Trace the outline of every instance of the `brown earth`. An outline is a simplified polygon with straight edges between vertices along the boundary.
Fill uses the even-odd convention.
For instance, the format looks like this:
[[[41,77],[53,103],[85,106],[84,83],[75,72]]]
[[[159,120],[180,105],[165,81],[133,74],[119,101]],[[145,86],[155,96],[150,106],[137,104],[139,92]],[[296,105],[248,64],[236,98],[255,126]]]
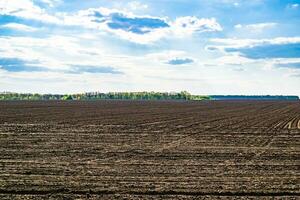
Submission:
[[[104,101],[86,102],[76,101],[14,102],[0,102],[0,199],[234,199],[300,199],[300,102],[294,101],[212,101],[190,102],[128,101]]]

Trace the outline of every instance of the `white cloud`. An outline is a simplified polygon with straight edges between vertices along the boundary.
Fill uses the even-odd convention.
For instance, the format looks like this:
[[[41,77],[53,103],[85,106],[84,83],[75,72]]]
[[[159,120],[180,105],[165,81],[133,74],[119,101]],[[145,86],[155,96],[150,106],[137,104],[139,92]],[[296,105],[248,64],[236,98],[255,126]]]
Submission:
[[[175,20],[172,24],[171,29],[173,29],[173,33],[177,36],[183,36],[190,35],[194,33],[221,31],[222,31],[222,28],[219,23],[217,23],[216,19],[212,18],[210,19],[206,18],[202,18],[200,19],[196,17],[186,16],[188,17],[180,17]]]
[[[193,64],[197,62],[197,59],[190,56],[187,52],[183,51],[170,50],[168,51],[163,51],[161,52],[148,54],[144,56],[144,59],[148,61],[146,62],[153,63],[156,65],[164,64],[175,65],[182,65]]]
[[[0,3],[0,15],[11,15],[24,18],[31,19],[48,22],[51,23],[60,23],[60,21],[57,17],[47,14],[47,12],[43,9],[37,6],[30,0],[1,0]]]
[[[299,4],[292,4],[291,7],[294,8],[298,8],[299,6]]]
[[[149,7],[148,6],[147,4],[142,4],[141,2],[135,1],[131,1],[133,2],[129,2],[128,5],[128,6],[130,10],[135,10],[133,11],[138,10],[145,10]]]
[[[160,55],[167,60],[158,59],[157,62],[150,56],[140,57],[121,55],[116,53],[110,54],[107,52],[108,46],[102,46],[98,41],[94,40],[92,44],[85,43],[85,39],[79,39],[71,37],[56,36],[44,38],[18,37],[1,37],[0,38],[0,45],[1,56],[7,58],[15,58],[24,60],[24,62],[37,61],[37,65],[50,69],[49,71],[41,72],[11,72],[0,69],[0,90],[11,91],[34,92],[51,92],[55,93],[60,92],[108,91],[122,91],[157,90],[163,90],[170,91],[172,81],[167,81],[168,85],[162,86],[156,82],[153,86],[153,81],[144,77],[147,75],[169,77],[170,74],[178,77],[182,76],[182,71],[170,69],[163,63],[174,56],[185,56],[186,52],[172,52],[166,53],[170,56],[166,56]],[[82,73],[78,74],[74,73],[66,73],[64,72],[72,70],[72,65],[76,65],[78,70],[83,66],[82,71],[87,66],[94,66],[113,67],[117,71],[124,72],[124,74],[112,74]],[[180,90],[185,87],[177,85],[173,90]],[[89,53],[98,53],[92,55]]]
[[[103,7],[84,10],[79,11],[75,14],[71,14],[58,12],[53,15],[48,14],[46,10],[36,5],[30,0],[2,0],[0,3],[0,15],[9,15],[51,23],[69,26],[75,25],[90,29],[95,29],[100,32],[111,33],[125,40],[128,40],[135,43],[146,44],[152,43],[163,38],[174,37],[182,37],[189,36],[195,33],[219,31],[223,30],[218,22],[213,18],[200,18],[189,16],[177,18],[174,22],[165,18],[146,15],[137,15],[123,10],[103,8]],[[146,8],[148,6],[135,1],[129,4],[132,9]],[[60,1],[56,0],[43,0],[43,3],[47,3],[51,6]]]
[[[220,57],[216,59],[209,64],[224,65],[242,65],[249,64],[254,62],[256,62],[252,60],[241,56],[237,54],[231,54],[233,55],[228,55]]]
[[[159,40],[167,36],[169,31],[165,29],[161,29],[153,30],[152,31],[148,33],[143,35],[139,35],[134,33],[128,32],[121,30],[113,30],[109,29],[108,32],[110,32],[116,35],[122,39],[130,41],[135,43],[144,44],[149,44]]]
[[[300,37],[278,37],[280,38],[266,39],[247,39],[223,38],[211,39],[212,43],[213,42],[217,44],[214,46],[209,46],[205,48],[212,51],[216,50],[220,50],[225,55],[210,62],[209,65],[213,65],[217,66],[222,65],[242,65],[246,66],[253,65],[261,66],[261,68],[268,71],[269,70],[276,68],[277,65],[284,65],[289,64],[300,63],[300,56],[294,55],[296,50],[290,50],[294,53],[289,55],[289,45],[298,44],[300,43]],[[258,48],[262,46],[263,50]]]
[[[62,0],[39,0],[42,2],[50,6],[51,7],[55,7],[57,4],[62,3]]]
[[[102,92],[117,91],[122,87],[130,85],[130,81],[126,76],[119,74],[89,74],[85,73],[81,74],[66,74],[55,72],[21,72],[15,73],[3,71],[0,70],[0,91],[25,92],[29,92],[36,93],[34,92],[45,93],[80,93],[88,91],[104,91]]]
[[[261,23],[251,24],[243,25],[239,24],[235,25],[235,28],[238,29],[242,29],[248,31],[256,32],[260,32],[266,29],[272,28],[276,26],[278,24],[276,23],[270,22],[268,23]]]
[[[38,30],[38,29],[33,27],[22,24],[14,23],[10,23],[2,25],[1,24],[0,28],[5,28],[17,30],[21,31],[32,32]]]
[[[52,69],[68,69],[68,62],[80,62],[80,56],[83,54],[79,52],[86,50],[85,48],[80,46],[78,39],[72,37],[56,36],[50,36],[52,37],[43,38],[21,37],[0,37],[0,42],[1,44],[0,49],[2,57],[15,58],[31,61],[30,60],[38,61],[39,65],[42,65],[47,68]]]
[[[30,66],[41,66],[52,71],[61,71],[61,73],[70,69],[74,65],[86,67],[87,66],[91,66],[110,67],[117,68],[117,71],[123,71],[128,74],[137,74],[137,69],[139,74],[144,73],[147,69],[144,58],[140,57],[128,56],[120,54],[107,52],[108,47],[104,45],[101,45],[101,41],[94,39],[92,44],[85,42],[90,39],[61,36],[53,36],[45,38],[19,37],[5,36],[7,37],[0,37],[0,50],[1,54],[0,57],[23,60],[25,62],[36,62]],[[146,62],[151,62],[151,60],[147,60]]]
[[[273,66],[277,67],[284,66],[285,68],[289,68],[293,69],[294,68],[300,72],[300,58],[278,58],[280,59],[276,59],[270,60],[270,61],[272,65]],[[297,67],[294,66],[297,65]]]
[[[62,16],[64,20],[64,25],[76,25],[91,29],[97,30],[101,33],[102,32],[113,34],[121,38],[122,39],[131,41],[136,43],[145,44],[151,43],[160,39],[169,33],[169,30],[164,27],[168,26],[167,20],[164,18],[155,17],[146,15],[140,16],[135,15],[130,12],[120,11],[116,9],[111,9],[100,7],[102,8],[94,9],[95,8],[84,10],[79,11],[74,15],[66,15]],[[145,19],[150,21],[153,20],[153,23],[158,23],[157,27],[152,28],[151,25],[143,24],[139,23],[139,20],[145,20]],[[122,18],[123,22],[115,21],[115,16]],[[113,24],[114,25],[119,28],[112,28]],[[136,33],[133,31],[139,31],[140,33]],[[146,34],[141,34],[144,32]],[[132,25],[129,24],[132,23]]]
[[[289,9],[298,9],[299,8],[299,4],[297,3],[293,4],[288,4],[287,7]]]
[[[234,2],[233,4],[236,8],[237,7],[240,5],[238,2]]]
[[[189,16],[176,18],[174,21],[169,20],[166,18],[157,17],[146,15],[135,15],[130,12],[122,11],[115,9],[102,8],[82,10],[75,15],[68,15],[64,16],[64,23],[68,25],[78,25],[99,30],[115,34],[121,38],[132,42],[144,44],[151,43],[163,38],[174,37],[182,37],[189,36],[195,33],[222,31],[221,25],[217,22],[215,18],[200,18]]]
[[[168,51],[164,51],[156,53],[153,53],[145,55],[145,58],[149,60],[155,61],[160,63],[164,63],[171,59],[179,57],[186,57],[189,55],[184,51],[178,51],[174,50],[170,50]]]
[[[243,27],[241,24],[238,24],[234,26],[235,28],[239,29]]]

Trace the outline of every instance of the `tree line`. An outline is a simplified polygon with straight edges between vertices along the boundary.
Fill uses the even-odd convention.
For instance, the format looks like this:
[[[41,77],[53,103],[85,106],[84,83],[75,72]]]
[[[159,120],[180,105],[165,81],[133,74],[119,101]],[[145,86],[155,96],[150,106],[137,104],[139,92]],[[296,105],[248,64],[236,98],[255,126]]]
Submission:
[[[275,95],[212,95],[210,96],[212,100],[299,100],[299,97],[297,96],[293,96]]]
[[[66,95],[58,94],[43,94],[33,93],[35,94],[29,93],[16,93],[6,92],[0,93],[0,100],[114,100],[112,99],[121,100],[209,100],[210,98],[209,96],[199,95],[193,95],[186,91],[180,92],[110,92],[106,93],[96,92],[91,92],[76,94],[64,94]]]
[[[253,95],[255,96],[247,95],[212,95],[208,96],[200,95],[193,95],[186,91],[180,92],[110,92],[106,93],[96,92],[91,92],[76,94],[49,94],[27,93],[20,93],[4,92],[0,93],[0,100],[114,100],[112,99],[119,100],[299,100],[299,96],[293,96],[259,95]]]

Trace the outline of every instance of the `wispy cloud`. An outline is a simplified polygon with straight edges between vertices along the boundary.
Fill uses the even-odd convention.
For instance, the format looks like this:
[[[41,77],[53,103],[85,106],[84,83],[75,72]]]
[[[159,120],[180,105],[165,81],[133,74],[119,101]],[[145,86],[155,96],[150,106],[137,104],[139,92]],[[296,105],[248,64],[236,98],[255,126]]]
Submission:
[[[129,9],[132,10],[144,10],[148,8],[148,5],[146,4],[144,4],[138,1],[131,1],[133,2],[129,2],[128,5]]]
[[[22,71],[30,72],[47,71],[47,68],[36,66],[33,65],[39,63],[36,61],[28,61],[16,58],[1,58],[0,56],[0,69],[11,72],[24,72]]]
[[[252,47],[238,48],[225,48],[226,53],[227,52],[237,52],[244,56],[248,58],[255,59],[276,58],[295,58],[299,57],[300,53],[300,43],[295,43],[297,44],[269,44],[256,46]]]
[[[285,38],[263,39],[255,39],[257,40],[251,39],[212,39],[211,41],[222,44],[220,45],[210,46],[206,49],[213,50],[218,49],[225,52],[230,53],[237,53],[248,58],[254,59],[277,58],[298,58],[300,54],[300,37],[293,37],[291,38]]]
[[[17,58],[10,58],[0,57],[0,70],[4,70],[10,72],[54,72],[61,73],[80,74],[84,73],[101,74],[124,74],[124,73],[112,67],[99,66],[77,65],[68,65],[68,69],[53,69],[45,67],[43,67],[41,62],[34,60],[25,60]]]
[[[222,44],[223,46],[217,45],[220,47],[248,47],[261,45],[268,44],[274,44],[274,45],[278,44],[283,44],[300,43],[300,37],[275,37],[277,38],[265,39],[246,39],[228,38],[215,38],[210,40],[211,42],[216,43]]]
[[[43,9],[33,3],[33,1],[29,0],[1,0],[0,3],[0,15],[9,15],[23,18],[30,19],[52,23],[60,23],[60,20],[56,17],[47,13],[46,10]]]
[[[291,4],[291,3],[287,5],[287,8],[290,9],[294,9],[295,10],[299,8],[300,6],[300,4],[298,3]]]
[[[39,1],[51,7],[55,7],[56,5],[61,4],[63,0],[41,0]]]
[[[1,25],[0,28],[11,29],[19,31],[32,32],[38,30],[38,29],[33,27],[22,24],[16,23],[6,23],[8,24]]]
[[[285,68],[300,69],[300,62],[293,62],[289,63],[280,63],[276,64],[277,67],[284,68]]]
[[[269,23],[264,23],[248,24],[244,25],[240,24],[235,25],[235,28],[241,30],[256,32],[260,32],[266,29],[275,28],[273,27],[277,26],[277,23],[271,22],[267,22]]]
[[[189,64],[194,62],[194,60],[190,58],[176,58],[172,59],[167,62],[167,64],[174,65],[180,65]]]
[[[250,64],[256,62],[251,59],[247,58],[246,58],[236,54],[232,54],[234,55],[227,55],[217,58],[206,63],[206,65],[217,66],[241,66]]]
[[[145,58],[149,60],[156,61],[159,63],[163,63],[171,65],[178,65],[191,64],[195,62],[195,59],[188,56],[187,52],[183,51],[162,51],[162,52],[150,54],[146,55]]]
[[[112,67],[96,66],[77,65],[71,65],[70,68],[71,69],[66,72],[68,73],[72,73],[76,74],[85,73],[95,73],[112,74],[125,74],[122,72],[117,70]]]

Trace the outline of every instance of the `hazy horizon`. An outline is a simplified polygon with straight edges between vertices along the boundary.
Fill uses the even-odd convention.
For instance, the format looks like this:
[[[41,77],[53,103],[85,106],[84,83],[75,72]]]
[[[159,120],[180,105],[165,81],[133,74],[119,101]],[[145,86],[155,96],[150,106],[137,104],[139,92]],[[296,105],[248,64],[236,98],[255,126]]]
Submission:
[[[90,92],[135,92],[139,91],[174,92],[186,91],[198,95],[300,95],[300,0],[254,0],[250,1],[240,0],[167,0],[163,1],[137,0],[128,1],[106,0],[73,1],[63,0],[0,0],[0,92],[68,94]]]

